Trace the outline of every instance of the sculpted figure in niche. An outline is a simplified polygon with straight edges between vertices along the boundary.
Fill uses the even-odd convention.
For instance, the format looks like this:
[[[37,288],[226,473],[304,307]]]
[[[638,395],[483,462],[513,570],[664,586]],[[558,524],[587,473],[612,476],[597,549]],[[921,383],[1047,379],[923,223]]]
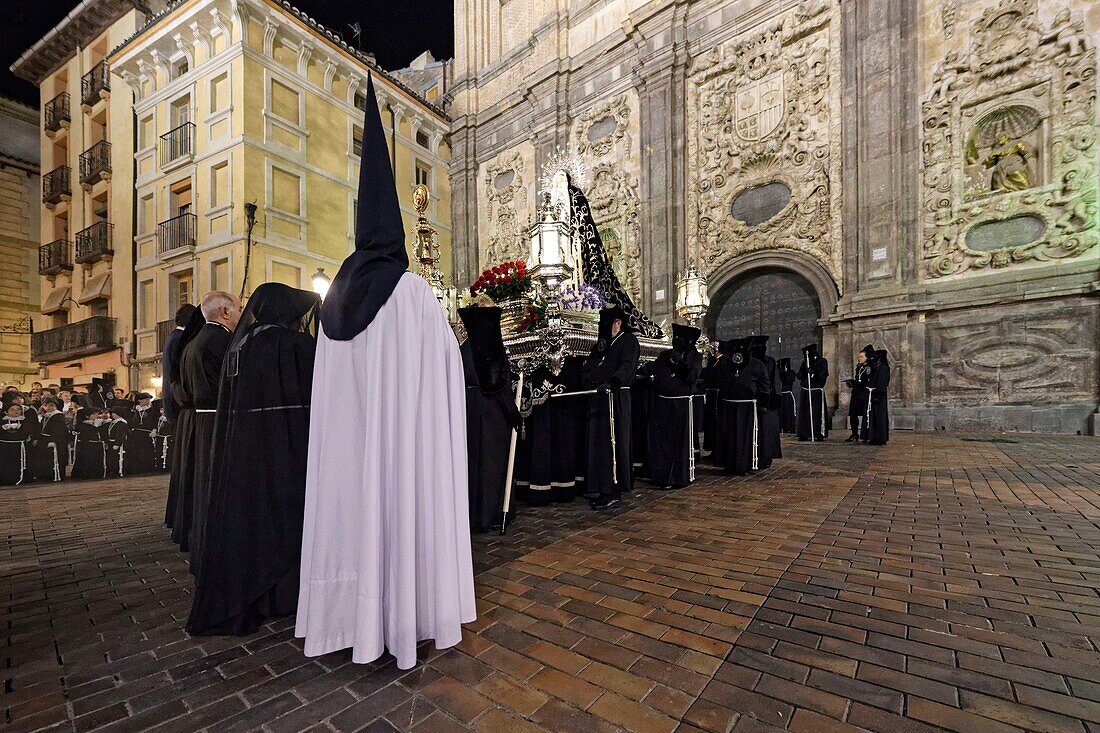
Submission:
[[[1070,56],[1076,56],[1085,52],[1085,37],[1080,23],[1072,23],[1070,9],[1066,8],[1057,14],[1048,33],[1042,39],[1044,43],[1050,42],[1059,50]]]
[[[1028,162],[1032,155],[1031,151],[1021,142],[1013,142],[1007,133],[1002,133],[998,139],[996,144],[983,163],[986,169],[992,169],[990,184],[990,191],[1019,191],[1031,188],[1033,184]]]

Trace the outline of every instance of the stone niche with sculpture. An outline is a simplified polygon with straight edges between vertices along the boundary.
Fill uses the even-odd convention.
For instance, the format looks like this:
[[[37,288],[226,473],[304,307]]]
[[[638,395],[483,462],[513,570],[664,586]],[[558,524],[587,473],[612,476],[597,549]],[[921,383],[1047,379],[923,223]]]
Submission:
[[[482,165],[479,177],[479,220],[482,244],[478,253],[479,269],[507,260],[522,259],[526,253],[523,234],[534,212],[534,148],[529,142],[524,142],[496,156]]]
[[[841,187],[832,183],[840,180],[841,150],[841,68],[839,7],[823,0],[802,0],[797,6],[761,23],[751,30],[700,55],[691,68],[687,89],[688,237],[692,257],[706,274],[713,273],[744,254],[767,249],[792,249],[820,263],[838,286],[841,282]]]
[[[977,271],[1083,257],[1097,246],[1097,187],[1095,119],[1096,55],[1085,36],[1082,18],[1066,7],[1044,26],[1038,18],[1035,0],[1001,0],[973,17],[968,38],[958,33],[955,44],[948,44],[922,99],[922,241],[925,278],[941,278]]]

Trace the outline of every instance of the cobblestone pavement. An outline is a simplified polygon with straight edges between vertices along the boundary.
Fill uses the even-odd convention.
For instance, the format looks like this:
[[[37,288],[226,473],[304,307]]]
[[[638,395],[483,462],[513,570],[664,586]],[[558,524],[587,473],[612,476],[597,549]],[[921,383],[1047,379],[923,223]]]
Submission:
[[[1091,438],[898,433],[886,448],[824,444],[785,444],[787,458],[752,478],[732,480],[709,472],[692,488],[667,495],[639,486],[616,516],[596,515],[580,504],[527,511],[508,536],[475,539],[479,616],[458,648],[441,653],[424,646],[419,668],[402,673],[389,660],[354,666],[347,652],[305,659],[288,618],[270,624],[254,637],[189,639],[183,631],[193,581],[162,525],[164,477],[0,490],[0,627],[3,637],[0,730],[265,730],[562,731],[932,731],[1100,731],[1100,441]]]

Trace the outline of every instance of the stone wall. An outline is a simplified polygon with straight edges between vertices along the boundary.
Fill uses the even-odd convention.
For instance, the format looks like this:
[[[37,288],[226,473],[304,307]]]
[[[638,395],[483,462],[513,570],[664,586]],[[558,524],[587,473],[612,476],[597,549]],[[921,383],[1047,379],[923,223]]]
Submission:
[[[756,270],[789,268],[813,285],[821,310],[822,341],[835,377],[851,373],[856,351],[870,339],[892,352],[892,408],[896,427],[969,427],[1086,432],[1097,406],[1098,314],[1096,42],[1100,33],[1100,0],[800,0],[796,2],[637,0],[463,0],[456,4],[456,77],[451,98],[456,278],[463,285],[492,259],[523,252],[515,234],[531,217],[542,164],[560,148],[582,154],[594,178],[588,188],[626,284],[656,321],[673,318],[673,279],[689,260],[697,263],[711,278],[712,294]],[[841,421],[847,396],[835,381],[829,387]]]

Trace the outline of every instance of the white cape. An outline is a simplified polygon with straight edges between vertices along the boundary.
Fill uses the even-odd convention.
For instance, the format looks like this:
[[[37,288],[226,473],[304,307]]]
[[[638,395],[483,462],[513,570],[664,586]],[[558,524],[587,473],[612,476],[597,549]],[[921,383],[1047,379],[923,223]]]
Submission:
[[[461,640],[461,625],[476,619],[469,523],[464,373],[458,344],[435,297],[424,279],[406,272],[368,328],[349,341],[334,341],[319,333],[312,393],[300,590],[295,636],[304,637],[304,654],[313,657],[352,646],[354,663],[372,662],[388,648],[402,670],[415,666],[417,641],[434,639],[438,649],[452,646]]]

